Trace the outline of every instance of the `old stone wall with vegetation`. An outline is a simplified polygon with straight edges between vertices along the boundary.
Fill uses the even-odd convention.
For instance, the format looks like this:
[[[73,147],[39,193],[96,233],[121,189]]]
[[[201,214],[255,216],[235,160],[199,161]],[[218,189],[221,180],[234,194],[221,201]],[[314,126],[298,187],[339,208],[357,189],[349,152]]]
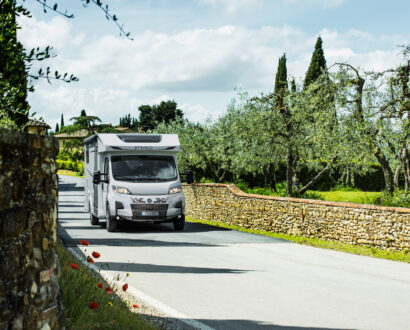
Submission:
[[[63,327],[63,315],[60,290],[58,285],[59,267],[56,251],[57,231],[57,187],[56,164],[55,159],[58,152],[58,144],[56,139],[52,137],[27,134],[0,128],[0,284],[0,329],[58,329]]]
[[[217,221],[227,224],[273,232],[342,242],[348,244],[361,245],[400,251],[410,248],[410,208],[397,208],[345,203],[321,201],[247,194],[243,192],[234,185],[218,184],[193,184],[183,186],[185,195],[187,216],[203,220]]]

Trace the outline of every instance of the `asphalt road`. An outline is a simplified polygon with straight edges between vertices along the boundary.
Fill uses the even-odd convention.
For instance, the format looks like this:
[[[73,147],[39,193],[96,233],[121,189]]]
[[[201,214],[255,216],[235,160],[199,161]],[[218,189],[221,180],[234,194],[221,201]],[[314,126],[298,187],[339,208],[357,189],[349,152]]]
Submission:
[[[93,248],[102,254],[95,266],[103,267],[102,274],[112,278],[117,274],[131,273],[127,281],[133,292],[149,298],[171,314],[217,329],[410,329],[410,264],[395,262],[299,245],[282,240],[198,224],[188,224],[184,232],[174,232],[171,224],[155,225],[143,225],[131,224],[121,227],[120,232],[108,233],[103,226],[91,226],[88,215],[83,208],[83,180],[75,177],[60,176],[59,209],[59,235],[68,247],[85,250],[78,246],[81,239],[87,239]]]

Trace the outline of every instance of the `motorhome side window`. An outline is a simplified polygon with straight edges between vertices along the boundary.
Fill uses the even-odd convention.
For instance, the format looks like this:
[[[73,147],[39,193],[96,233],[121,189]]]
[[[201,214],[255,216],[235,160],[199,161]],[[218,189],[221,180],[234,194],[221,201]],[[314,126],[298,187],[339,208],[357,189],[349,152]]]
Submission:
[[[90,147],[86,146],[86,162],[88,165],[89,161],[89,148]]]
[[[108,175],[109,173],[109,159],[107,158],[105,158],[104,169],[104,173]]]
[[[152,181],[156,182],[161,181],[171,181],[177,179],[177,171],[173,156],[155,156],[133,155],[131,156],[115,156],[111,157],[112,165],[112,173],[115,180],[130,181]]]

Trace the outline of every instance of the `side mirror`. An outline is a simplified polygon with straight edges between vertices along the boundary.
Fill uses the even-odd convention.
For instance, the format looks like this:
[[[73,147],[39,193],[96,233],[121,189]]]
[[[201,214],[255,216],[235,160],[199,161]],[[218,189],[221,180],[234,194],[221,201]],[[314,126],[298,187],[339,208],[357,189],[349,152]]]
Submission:
[[[192,170],[187,170],[186,175],[186,180],[188,184],[192,184],[194,181],[194,175]]]
[[[101,175],[100,171],[97,171],[93,173],[93,184],[100,184],[101,182]]]

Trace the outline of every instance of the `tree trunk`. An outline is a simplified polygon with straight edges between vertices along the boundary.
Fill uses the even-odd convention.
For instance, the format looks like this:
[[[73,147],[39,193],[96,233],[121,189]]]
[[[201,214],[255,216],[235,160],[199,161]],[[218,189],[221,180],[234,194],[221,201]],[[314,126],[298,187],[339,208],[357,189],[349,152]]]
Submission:
[[[306,184],[306,185],[296,192],[298,196],[304,193],[310,188],[320,179],[327,173],[332,165],[335,161],[337,157],[335,156],[322,171],[317,174],[313,179]]]
[[[394,176],[394,185],[396,189],[399,189],[399,181],[400,175],[401,165],[398,165],[396,168]]]
[[[384,155],[378,147],[377,150],[374,154],[382,168],[384,176],[386,190],[391,194],[394,190],[393,178],[393,174],[391,170],[390,166],[387,160]]]
[[[270,188],[274,191],[277,192],[276,186],[276,182],[275,169],[273,164],[271,164],[269,165],[268,176],[268,180]]]
[[[292,196],[293,192],[293,182],[294,172],[293,174],[294,166],[293,168],[294,162],[294,156],[292,151],[290,147],[289,147],[288,151],[287,160],[286,182],[286,191],[288,196]]]
[[[294,156],[294,157],[292,165],[293,169],[292,167],[293,174],[292,181],[294,191],[300,190],[299,189],[299,180],[298,182],[296,167],[297,169],[297,163],[299,158],[298,153]]]
[[[410,161],[408,149],[405,145],[402,149],[402,151],[400,156],[402,164],[404,174],[405,184],[405,190],[408,191],[410,190]]]

